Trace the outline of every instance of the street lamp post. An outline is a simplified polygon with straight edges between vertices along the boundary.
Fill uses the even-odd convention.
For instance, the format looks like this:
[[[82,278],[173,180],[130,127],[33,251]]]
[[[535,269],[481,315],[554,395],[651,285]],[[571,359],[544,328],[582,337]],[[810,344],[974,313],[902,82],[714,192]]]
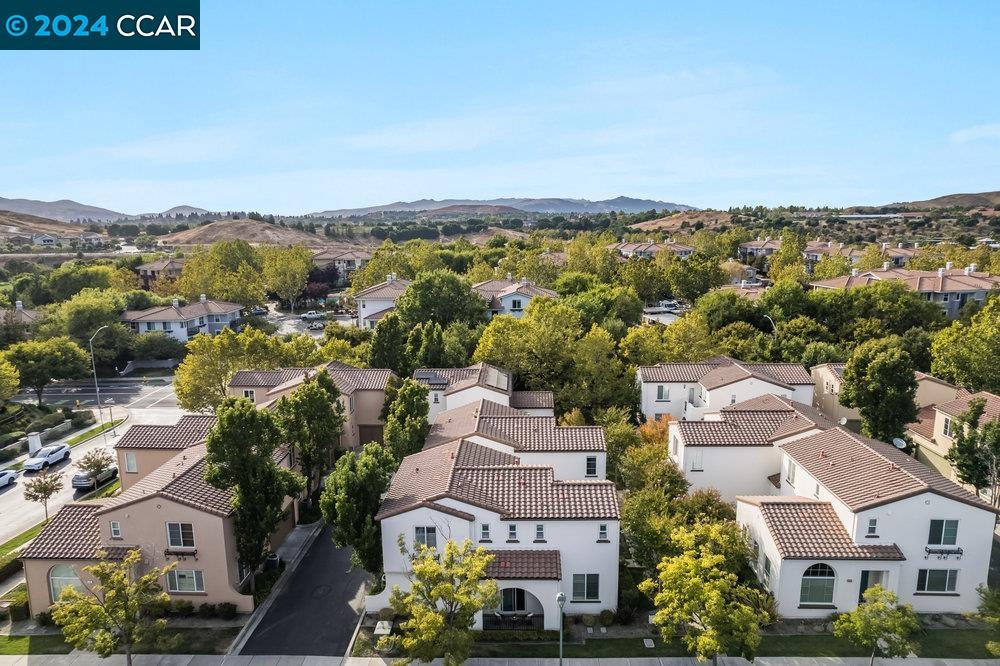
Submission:
[[[564,605],[566,601],[566,594],[560,591],[556,596],[556,601],[560,610],[559,617],[559,664],[562,666],[563,660],[563,632],[564,622],[563,615]]]
[[[103,414],[101,405],[98,378],[96,372],[96,362],[93,347],[93,341],[102,330],[109,327],[107,324],[97,329],[91,337],[89,341],[89,346],[91,357],[97,407],[99,415],[99,424],[102,428],[103,442],[107,444],[106,432],[103,428]]]
[[[765,314],[764,317],[771,323],[772,327],[772,335],[776,335],[777,333],[776,329],[776,325],[774,321],[770,316]]]

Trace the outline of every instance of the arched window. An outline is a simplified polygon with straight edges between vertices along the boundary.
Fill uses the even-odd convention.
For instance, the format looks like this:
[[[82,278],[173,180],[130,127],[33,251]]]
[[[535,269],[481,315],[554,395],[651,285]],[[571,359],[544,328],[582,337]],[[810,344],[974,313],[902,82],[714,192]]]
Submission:
[[[835,580],[835,572],[830,566],[824,563],[818,563],[807,568],[803,574],[801,582],[800,604],[832,604]]]
[[[83,589],[80,581],[74,568],[70,565],[55,565],[49,570],[49,583],[52,602],[58,601],[62,590],[67,587],[73,587],[79,590]]]

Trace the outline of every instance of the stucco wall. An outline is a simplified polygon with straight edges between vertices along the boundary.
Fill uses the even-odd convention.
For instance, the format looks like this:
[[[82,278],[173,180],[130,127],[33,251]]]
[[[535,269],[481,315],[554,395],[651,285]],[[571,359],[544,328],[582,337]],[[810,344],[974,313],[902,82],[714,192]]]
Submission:
[[[179,449],[157,449],[125,448],[116,450],[117,461],[122,490],[126,490],[147,475],[180,453]],[[126,472],[126,453],[131,453],[135,454],[136,468],[136,473]]]

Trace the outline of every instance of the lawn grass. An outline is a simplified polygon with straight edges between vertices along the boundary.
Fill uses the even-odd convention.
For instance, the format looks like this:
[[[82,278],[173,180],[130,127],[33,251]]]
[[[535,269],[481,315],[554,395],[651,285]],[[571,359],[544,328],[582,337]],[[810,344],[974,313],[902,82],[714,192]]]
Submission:
[[[116,419],[111,422],[107,422],[102,425],[98,425],[86,431],[66,440],[66,444],[72,447],[89,440],[105,431],[110,430],[124,421],[124,419]]]
[[[936,629],[927,631],[917,636],[919,647],[917,653],[920,657],[931,658],[967,658],[986,659],[995,657],[987,651],[985,646],[988,641],[994,641],[998,639],[998,633],[987,629]]]
[[[121,482],[120,478],[116,478],[114,481],[86,496],[84,499],[88,500],[99,499],[110,497],[119,491],[121,487]]]
[[[73,648],[63,640],[61,633],[54,635],[14,636],[0,635],[0,655],[63,654],[68,654]]]
[[[37,536],[45,526],[44,521],[19,534],[0,545],[0,559],[13,551],[19,548],[29,541]]]

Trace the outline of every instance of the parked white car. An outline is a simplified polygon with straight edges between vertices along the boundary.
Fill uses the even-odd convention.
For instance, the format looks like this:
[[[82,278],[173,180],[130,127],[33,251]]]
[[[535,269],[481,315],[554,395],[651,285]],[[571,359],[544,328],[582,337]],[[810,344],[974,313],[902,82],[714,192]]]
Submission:
[[[0,488],[5,487],[12,484],[16,481],[18,475],[17,471],[13,470],[4,470],[0,472]]]
[[[62,461],[70,458],[70,447],[65,444],[58,444],[44,447],[40,449],[31,457],[25,461],[23,469],[27,471],[38,471]]]
[[[326,318],[326,314],[322,312],[311,310],[301,315],[301,320],[321,320]]]

